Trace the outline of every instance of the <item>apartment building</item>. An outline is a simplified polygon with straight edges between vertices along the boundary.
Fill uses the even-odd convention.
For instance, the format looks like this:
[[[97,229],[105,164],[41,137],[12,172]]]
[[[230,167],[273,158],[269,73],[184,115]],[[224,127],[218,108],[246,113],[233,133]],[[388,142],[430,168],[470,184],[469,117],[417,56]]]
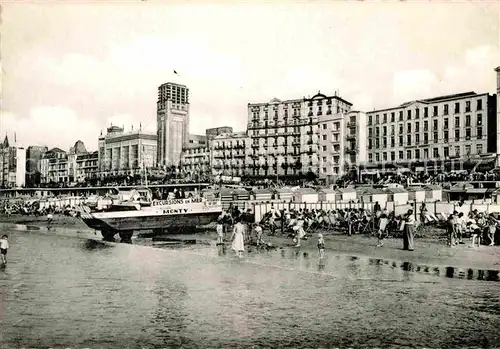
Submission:
[[[210,161],[210,153],[207,145],[203,146],[185,148],[181,155],[181,159],[180,164],[181,168],[181,172],[190,175],[196,175],[199,177],[209,176],[211,174]]]
[[[250,138],[247,134],[247,132],[238,132],[234,133],[222,134],[212,137],[209,146],[211,150],[210,153],[211,159],[212,175],[217,176],[217,175],[237,177],[247,176],[251,174],[253,169],[251,166],[252,163],[250,153]]]
[[[367,148],[366,126],[367,118],[366,113],[358,111],[350,111],[346,113],[336,113],[320,116],[318,121],[319,127],[319,178],[326,178],[330,181],[333,181],[339,177],[353,171],[357,173],[359,165],[367,161]]]
[[[307,98],[282,101],[276,98],[267,103],[258,103],[248,104],[248,122],[247,131],[251,142],[250,161],[247,167],[250,175],[257,177],[301,176],[311,173],[319,175],[321,166],[318,154],[319,148],[319,119],[325,116],[326,118],[336,114],[343,114],[349,112],[352,104],[337,96],[327,96],[319,92],[311,98]]]
[[[496,97],[485,93],[468,92],[408,102],[396,107],[373,111],[367,113],[368,138],[368,162],[376,164],[396,163],[400,164],[413,165],[426,161],[433,161],[451,159],[468,159],[472,157],[478,157],[486,153],[496,152],[496,140],[493,136],[496,128]]]
[[[106,136],[101,134],[98,140],[98,145],[99,173],[101,177],[108,174],[140,174],[143,168],[150,168],[156,166],[157,154],[157,135],[142,131],[141,127],[137,130],[132,130],[126,133],[122,127],[114,126],[110,126],[107,130]]]

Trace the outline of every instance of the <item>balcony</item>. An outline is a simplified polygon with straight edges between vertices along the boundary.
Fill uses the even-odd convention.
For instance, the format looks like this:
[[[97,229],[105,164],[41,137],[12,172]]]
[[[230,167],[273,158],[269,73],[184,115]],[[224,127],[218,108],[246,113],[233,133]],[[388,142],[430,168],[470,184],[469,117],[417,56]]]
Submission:
[[[357,148],[355,147],[346,147],[345,150],[346,153],[351,154],[356,154],[357,152]]]
[[[348,134],[346,137],[347,140],[354,140],[356,139],[356,135],[354,134]]]
[[[356,121],[349,121],[348,123],[347,121],[347,126],[350,127],[356,127]]]

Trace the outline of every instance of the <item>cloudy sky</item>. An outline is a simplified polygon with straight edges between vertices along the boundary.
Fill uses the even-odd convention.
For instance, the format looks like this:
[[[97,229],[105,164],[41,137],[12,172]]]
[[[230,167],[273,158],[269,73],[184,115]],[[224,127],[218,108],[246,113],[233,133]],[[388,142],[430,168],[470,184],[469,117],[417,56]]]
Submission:
[[[199,2],[167,4],[148,0],[138,2],[78,3],[28,3],[14,4],[3,0],[1,33],[2,97],[0,123],[0,136],[17,134],[17,141],[25,145],[39,144],[67,149],[78,139],[83,140],[88,149],[96,149],[98,133],[111,123],[137,128],[140,121],[145,129],[155,132],[157,87],[164,82],[172,81],[186,84],[190,90],[192,133],[204,134],[205,128],[226,125],[245,130],[248,102],[264,102],[274,98],[293,99],[318,93],[333,94],[335,89],[359,111],[395,106],[408,100],[468,91],[496,93],[494,68],[500,64],[499,36],[500,10],[497,2],[439,4],[427,2],[413,3],[336,2],[279,4],[209,4]],[[181,76],[173,76],[174,68]]]

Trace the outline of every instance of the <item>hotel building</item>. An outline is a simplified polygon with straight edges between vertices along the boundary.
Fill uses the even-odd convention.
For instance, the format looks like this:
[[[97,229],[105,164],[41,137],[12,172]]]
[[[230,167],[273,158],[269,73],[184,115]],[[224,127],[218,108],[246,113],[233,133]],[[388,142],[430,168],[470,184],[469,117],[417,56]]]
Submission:
[[[496,132],[496,97],[485,93],[468,92],[408,102],[396,107],[367,112],[368,140],[368,162],[377,165],[383,165],[391,163],[417,166],[421,166],[424,162],[451,159],[468,159],[481,156],[486,153],[496,153],[496,142],[493,136]]]
[[[13,188],[25,186],[26,166],[26,149],[15,142],[11,145],[6,135],[3,143],[0,143],[0,187],[7,188]]]
[[[226,176],[239,177],[251,175],[253,169],[251,166],[252,163],[250,155],[250,138],[247,134],[247,132],[238,132],[236,133],[223,134],[213,137],[210,141],[210,151],[212,171],[212,175],[217,176],[217,175]]]
[[[188,141],[189,121],[189,91],[186,86],[168,82],[158,87],[157,116],[157,162],[158,166],[162,166],[179,165],[181,154]]]
[[[204,179],[209,176],[211,171],[210,166],[210,153],[207,141],[207,137],[203,135],[189,135],[187,144],[182,151],[180,161],[181,172],[188,176],[193,176],[199,179],[203,178]]]
[[[251,141],[250,162],[248,166],[250,174],[255,177],[296,176],[303,176],[309,173],[319,175],[322,167],[319,155],[319,120],[324,118],[328,120],[332,116],[338,114],[344,114],[350,111],[352,104],[337,96],[327,96],[319,93],[311,98],[307,98],[282,101],[276,98],[267,103],[260,103],[248,104],[248,135]],[[328,173],[335,170],[329,168]],[[323,175],[327,176],[327,170]]]
[[[346,113],[334,113],[320,116],[318,121],[319,125],[319,163],[320,165],[319,178],[325,178],[332,182],[347,173],[357,172],[359,165],[367,162],[367,148],[366,123],[367,117],[364,112],[354,111],[350,111]]]
[[[101,176],[109,174],[119,175],[126,174],[139,174],[142,168],[150,168],[156,166],[157,152],[157,136],[154,134],[143,132],[141,128],[136,131],[124,132],[123,127],[112,126],[107,129],[107,134],[99,136],[98,145],[99,173]]]

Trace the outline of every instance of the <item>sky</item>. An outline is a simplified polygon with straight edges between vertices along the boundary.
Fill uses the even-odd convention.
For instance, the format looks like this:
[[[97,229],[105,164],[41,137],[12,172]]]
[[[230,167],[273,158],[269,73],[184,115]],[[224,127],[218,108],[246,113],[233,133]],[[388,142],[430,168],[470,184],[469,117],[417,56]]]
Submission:
[[[469,91],[496,93],[496,77],[494,68],[500,65],[500,2],[320,2],[265,2],[239,3],[198,1],[180,2],[131,1],[15,3],[3,0],[1,16],[1,97],[0,136],[16,137],[19,144],[55,146],[67,150],[78,140],[82,140],[90,151],[97,149],[97,137],[111,124],[137,129],[141,123],[143,130],[156,131],[157,86],[169,81],[186,84],[190,91],[190,133],[203,134],[208,127],[231,126],[237,131],[245,130],[248,116],[247,103],[268,102],[275,97],[283,100],[312,96],[318,92],[333,96],[336,90],[341,97],[353,103],[353,109],[365,111],[391,107],[416,99]]]

